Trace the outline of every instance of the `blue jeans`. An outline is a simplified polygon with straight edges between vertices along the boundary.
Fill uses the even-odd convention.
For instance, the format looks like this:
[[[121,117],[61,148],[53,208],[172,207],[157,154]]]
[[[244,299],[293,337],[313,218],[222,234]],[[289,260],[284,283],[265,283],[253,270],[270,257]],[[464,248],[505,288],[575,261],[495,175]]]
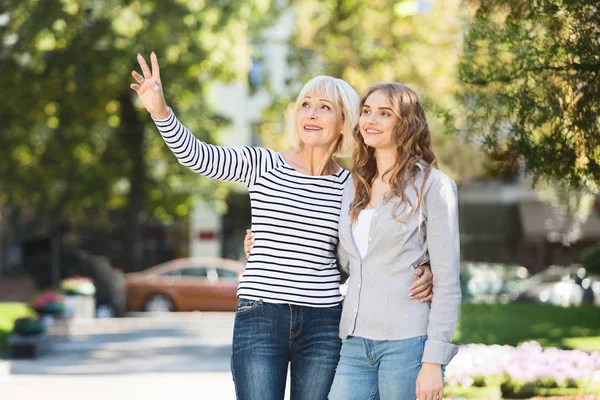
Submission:
[[[242,400],[282,400],[284,396],[288,365],[291,364],[290,378],[291,382],[290,394],[292,400],[325,400],[329,392],[339,358],[341,343],[338,333],[342,307],[341,304],[328,308],[321,308],[269,303],[258,300],[239,299],[235,318],[231,364],[237,399]]]
[[[421,365],[426,336],[421,336],[402,340],[371,340],[358,337],[349,337],[343,341],[341,355],[329,397],[330,400],[405,400],[416,400],[416,381]]]

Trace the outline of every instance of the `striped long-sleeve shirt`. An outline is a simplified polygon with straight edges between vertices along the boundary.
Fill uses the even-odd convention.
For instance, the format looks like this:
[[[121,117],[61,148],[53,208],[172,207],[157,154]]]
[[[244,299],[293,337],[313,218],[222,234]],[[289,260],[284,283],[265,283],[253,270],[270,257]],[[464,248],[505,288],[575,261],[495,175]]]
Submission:
[[[338,303],[343,299],[339,289],[340,274],[337,268],[335,249],[338,239],[338,226],[344,185],[350,175],[349,171],[342,169],[336,174],[324,176],[304,175],[288,165],[280,153],[258,147],[221,147],[201,142],[186,128],[178,120],[172,112],[166,120],[154,120],[166,143],[182,165],[208,178],[241,182],[247,186],[250,194],[252,215],[252,230],[255,234],[255,242],[238,288],[238,297],[275,303],[283,303],[319,307],[328,307]]]

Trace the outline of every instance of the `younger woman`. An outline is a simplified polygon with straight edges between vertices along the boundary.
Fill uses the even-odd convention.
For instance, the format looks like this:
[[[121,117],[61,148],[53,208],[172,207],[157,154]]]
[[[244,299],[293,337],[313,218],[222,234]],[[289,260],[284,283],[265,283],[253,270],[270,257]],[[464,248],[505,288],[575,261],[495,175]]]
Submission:
[[[361,98],[358,129],[354,130],[353,174],[344,190],[339,228],[338,256],[342,267],[350,276],[340,326],[340,336],[344,341],[329,400],[402,399],[437,400],[443,397],[442,370],[458,350],[451,342],[457,322],[461,295],[459,283],[459,237],[456,186],[450,178],[437,169],[424,109],[415,92],[401,83],[384,83],[371,86]],[[428,259],[433,273],[433,297],[430,304],[410,299],[405,293],[413,282],[412,270]]]

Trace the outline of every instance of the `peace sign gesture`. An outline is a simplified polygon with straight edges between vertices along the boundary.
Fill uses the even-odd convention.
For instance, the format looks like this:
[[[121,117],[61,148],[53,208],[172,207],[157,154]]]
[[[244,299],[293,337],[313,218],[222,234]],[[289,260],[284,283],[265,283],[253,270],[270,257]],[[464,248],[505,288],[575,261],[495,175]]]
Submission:
[[[151,59],[152,71],[151,71],[142,55],[138,53],[137,58],[139,64],[143,72],[143,76],[134,70],[131,74],[138,84],[132,83],[130,86],[138,95],[143,105],[154,119],[163,119],[169,116],[170,112],[165,101],[160,78],[160,70],[156,55],[152,51],[150,58]]]

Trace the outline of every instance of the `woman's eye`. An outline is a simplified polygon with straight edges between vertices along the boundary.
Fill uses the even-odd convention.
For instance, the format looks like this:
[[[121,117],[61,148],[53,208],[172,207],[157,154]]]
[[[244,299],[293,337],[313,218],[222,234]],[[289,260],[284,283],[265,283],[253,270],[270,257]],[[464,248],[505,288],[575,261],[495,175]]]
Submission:
[[[301,107],[304,108],[308,108],[309,107],[308,103],[304,102],[306,103],[302,103]]]
[[[329,106],[325,105],[324,104],[321,108],[325,110],[330,110],[331,108]]]
[[[365,109],[362,111],[363,116],[364,115],[368,115],[369,114],[369,110]]]
[[[390,116],[390,113],[386,112],[383,112],[382,115],[387,117]]]

